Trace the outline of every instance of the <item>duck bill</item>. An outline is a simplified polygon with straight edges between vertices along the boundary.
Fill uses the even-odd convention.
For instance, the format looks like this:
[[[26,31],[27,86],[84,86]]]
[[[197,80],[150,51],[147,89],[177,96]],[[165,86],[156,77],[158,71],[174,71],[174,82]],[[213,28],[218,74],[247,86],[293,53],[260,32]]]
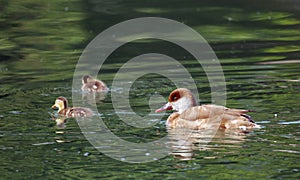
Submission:
[[[54,105],[50,107],[53,109],[58,108],[56,107],[58,106]]]
[[[167,103],[163,106],[160,108],[155,110],[155,112],[160,112],[168,110],[172,110],[172,107],[170,103],[169,102]]]

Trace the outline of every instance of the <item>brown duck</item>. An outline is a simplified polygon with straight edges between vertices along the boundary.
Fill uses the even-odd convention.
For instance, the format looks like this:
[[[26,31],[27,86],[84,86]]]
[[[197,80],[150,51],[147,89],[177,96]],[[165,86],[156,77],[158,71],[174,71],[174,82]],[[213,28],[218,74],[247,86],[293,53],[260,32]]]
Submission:
[[[171,92],[169,96],[168,102],[162,107],[156,110],[156,112],[160,112],[166,110],[173,110],[178,111],[171,114],[167,119],[166,124],[168,128],[184,128],[197,129],[216,128],[232,129],[249,130],[255,128],[260,128],[260,126],[255,123],[247,113],[251,110],[236,109],[232,109],[222,106],[210,104],[208,105],[202,105],[198,106],[196,100],[191,91],[185,88],[180,88]]]

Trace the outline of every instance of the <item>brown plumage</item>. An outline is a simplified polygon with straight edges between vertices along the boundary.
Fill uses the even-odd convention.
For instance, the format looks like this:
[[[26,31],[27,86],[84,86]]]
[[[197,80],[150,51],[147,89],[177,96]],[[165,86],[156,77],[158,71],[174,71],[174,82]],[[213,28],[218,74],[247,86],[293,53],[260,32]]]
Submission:
[[[201,129],[212,128],[237,129],[247,130],[260,127],[256,124],[247,113],[251,111],[247,110],[241,109],[233,109],[227,108],[223,106],[215,105],[211,104],[198,106],[194,96],[191,91],[185,88],[180,88],[171,92],[169,96],[169,102],[162,107],[156,110],[156,112],[160,112],[164,110],[168,110],[172,109],[176,111],[169,116],[166,123],[169,128],[175,128],[177,127],[182,128]]]
[[[93,92],[104,92],[108,91],[108,89],[105,83],[99,80],[93,78],[89,75],[85,75],[84,77],[83,75],[82,82],[82,88],[80,88],[84,91]]]

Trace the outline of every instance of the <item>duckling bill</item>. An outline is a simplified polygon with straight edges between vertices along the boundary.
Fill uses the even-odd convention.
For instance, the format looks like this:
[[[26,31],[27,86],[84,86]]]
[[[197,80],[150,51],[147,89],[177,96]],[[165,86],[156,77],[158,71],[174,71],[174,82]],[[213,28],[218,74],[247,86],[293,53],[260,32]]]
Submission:
[[[51,107],[54,108],[58,108],[58,114],[69,117],[86,117],[93,116],[94,114],[92,110],[88,108],[80,107],[68,107],[68,102],[66,98],[61,96],[55,100],[55,104]]]

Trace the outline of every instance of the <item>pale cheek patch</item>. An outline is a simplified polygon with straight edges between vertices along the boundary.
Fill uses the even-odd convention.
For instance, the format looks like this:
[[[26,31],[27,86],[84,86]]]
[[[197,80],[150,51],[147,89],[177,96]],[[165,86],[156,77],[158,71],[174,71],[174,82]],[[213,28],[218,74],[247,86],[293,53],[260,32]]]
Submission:
[[[178,101],[171,103],[174,105],[172,105],[174,110],[179,111],[177,112],[181,113],[185,110],[191,107],[192,107],[189,99],[188,99],[184,97],[180,98]]]

